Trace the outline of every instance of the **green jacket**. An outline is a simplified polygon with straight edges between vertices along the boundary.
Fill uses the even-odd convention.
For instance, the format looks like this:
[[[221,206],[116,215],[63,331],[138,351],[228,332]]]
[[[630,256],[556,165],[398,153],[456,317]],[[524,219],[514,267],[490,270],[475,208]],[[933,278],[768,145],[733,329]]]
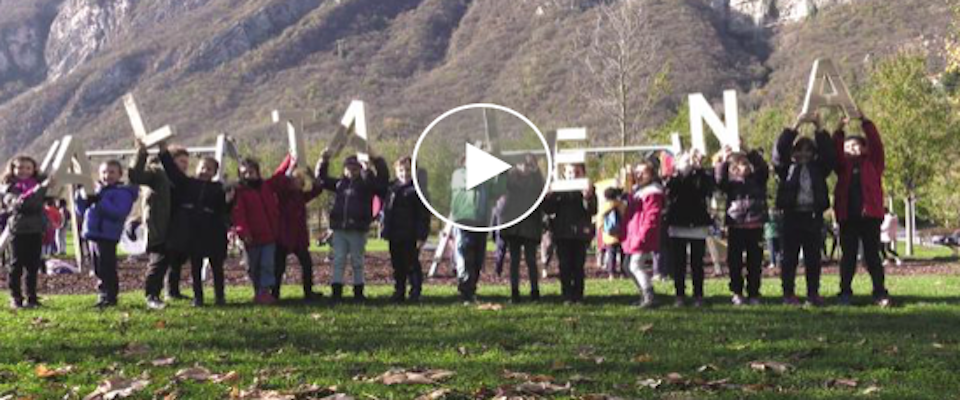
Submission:
[[[140,151],[137,155],[129,171],[130,183],[145,186],[150,190],[143,191],[143,213],[148,231],[148,249],[154,249],[165,244],[171,218],[171,194],[172,184],[159,162],[152,162],[147,166],[147,155],[146,151]]]
[[[506,180],[502,175],[476,187],[471,190],[466,190],[466,169],[462,167],[454,172],[451,181],[451,219],[456,222],[465,222],[469,225],[486,226],[490,221],[493,206],[496,200],[505,192]],[[479,204],[482,200],[484,204]]]

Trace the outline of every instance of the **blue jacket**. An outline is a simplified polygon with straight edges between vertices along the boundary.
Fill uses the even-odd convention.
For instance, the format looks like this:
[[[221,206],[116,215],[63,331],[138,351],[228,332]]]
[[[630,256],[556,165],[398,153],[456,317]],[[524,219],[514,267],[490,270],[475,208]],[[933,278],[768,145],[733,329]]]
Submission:
[[[132,208],[138,197],[139,188],[135,186],[110,185],[101,187],[95,196],[89,199],[84,199],[78,195],[76,202],[78,212],[85,216],[82,231],[82,235],[85,239],[92,240],[119,241],[124,230],[126,220]]]

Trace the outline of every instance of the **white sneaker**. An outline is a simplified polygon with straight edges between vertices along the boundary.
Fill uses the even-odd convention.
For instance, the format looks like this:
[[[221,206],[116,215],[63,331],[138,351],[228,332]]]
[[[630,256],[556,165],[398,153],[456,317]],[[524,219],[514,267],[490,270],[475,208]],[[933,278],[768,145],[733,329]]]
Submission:
[[[745,304],[745,300],[743,296],[739,295],[734,295],[731,300],[731,303],[736,306],[741,306]]]
[[[896,257],[895,262],[897,266],[902,266],[903,263],[901,259]]]
[[[147,299],[147,308],[153,310],[161,310],[165,308],[165,303],[158,298],[156,297],[152,297]]]

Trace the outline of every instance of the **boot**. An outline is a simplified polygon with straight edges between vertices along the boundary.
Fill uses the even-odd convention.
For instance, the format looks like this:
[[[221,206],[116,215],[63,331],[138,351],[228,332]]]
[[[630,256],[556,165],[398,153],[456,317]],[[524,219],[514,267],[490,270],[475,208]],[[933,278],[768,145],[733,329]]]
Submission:
[[[654,293],[652,289],[647,289],[649,290],[644,290],[642,298],[640,305],[641,308],[650,308],[654,307],[655,303],[655,298]]]
[[[332,300],[334,303],[338,303],[343,300],[342,299],[343,289],[343,284],[339,284],[336,283],[332,284]]]
[[[366,302],[366,298],[364,294],[364,285],[360,284],[362,285],[354,285],[353,290],[354,296],[354,300],[357,302],[361,303]]]
[[[422,291],[422,277],[416,277],[411,278],[411,288],[408,297],[410,301],[415,302],[419,302]]]

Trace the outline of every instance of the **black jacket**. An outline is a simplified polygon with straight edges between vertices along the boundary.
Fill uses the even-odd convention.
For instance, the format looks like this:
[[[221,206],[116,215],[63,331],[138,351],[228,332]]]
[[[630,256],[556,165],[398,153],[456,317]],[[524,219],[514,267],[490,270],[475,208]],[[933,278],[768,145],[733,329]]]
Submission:
[[[667,200],[667,206],[666,221],[668,226],[687,227],[700,227],[712,225],[713,221],[709,213],[709,200],[712,196],[716,186],[714,178],[707,170],[700,168],[693,170],[686,174],[678,173],[666,180]]]
[[[598,202],[595,194],[586,199],[581,192],[560,192],[547,195],[541,206],[545,213],[554,216],[551,222],[551,231],[555,240],[561,239],[593,240],[595,236],[595,225],[590,221],[597,212]]]
[[[778,138],[773,150],[772,163],[780,181],[778,186],[776,198],[776,207],[781,210],[787,212],[795,210],[800,183],[800,168],[792,162],[792,153],[794,142],[799,134],[794,129],[785,129]],[[829,193],[827,178],[836,166],[836,153],[832,139],[826,131],[818,130],[815,135],[817,149],[814,159],[808,163],[814,197],[814,211],[822,213],[830,207]]]
[[[172,184],[171,193],[171,220],[166,239],[166,248],[188,256],[205,257],[221,257],[226,255],[230,208],[227,204],[225,191],[221,182],[205,181],[189,177],[178,168],[169,152],[161,152],[159,157],[166,173]]]
[[[330,213],[330,229],[335,229],[367,231],[373,220],[373,197],[378,196],[384,197],[389,183],[389,169],[384,159],[379,157],[372,159],[376,173],[366,170],[362,171],[360,177],[356,179],[336,179],[329,176],[329,162],[322,162],[317,172],[318,180],[325,190],[329,190],[335,193],[334,203]]]
[[[381,237],[389,241],[421,241],[426,240],[430,232],[430,213],[419,197],[413,183],[409,182],[405,184],[396,181],[390,185],[382,217],[382,226]]]
[[[527,211],[530,205],[534,204],[541,194],[544,186],[544,178],[538,170],[524,175],[513,171],[507,177],[507,190],[505,195],[503,208],[498,223],[505,223],[513,221]],[[537,207],[529,216],[513,226],[504,229],[499,233],[505,238],[521,238],[539,242],[542,236],[543,220],[541,207]]]
[[[716,166],[715,174],[719,190],[725,194],[727,202],[725,219],[728,226],[736,228],[743,227],[760,228],[767,219],[768,215],[767,202],[767,190],[766,186],[769,178],[769,167],[763,159],[762,155],[756,151],[752,151],[746,155],[753,168],[753,172],[745,181],[730,180],[729,175],[729,163],[725,162]]]
[[[10,233],[15,235],[26,234],[39,234],[44,233],[45,226],[44,201],[47,190],[45,187],[36,187],[31,195],[18,202],[23,194],[16,184],[12,183],[5,183],[0,186],[0,198],[3,202],[3,207],[6,211],[7,215],[6,225],[9,227]],[[40,176],[37,181],[42,182],[44,178]]]

